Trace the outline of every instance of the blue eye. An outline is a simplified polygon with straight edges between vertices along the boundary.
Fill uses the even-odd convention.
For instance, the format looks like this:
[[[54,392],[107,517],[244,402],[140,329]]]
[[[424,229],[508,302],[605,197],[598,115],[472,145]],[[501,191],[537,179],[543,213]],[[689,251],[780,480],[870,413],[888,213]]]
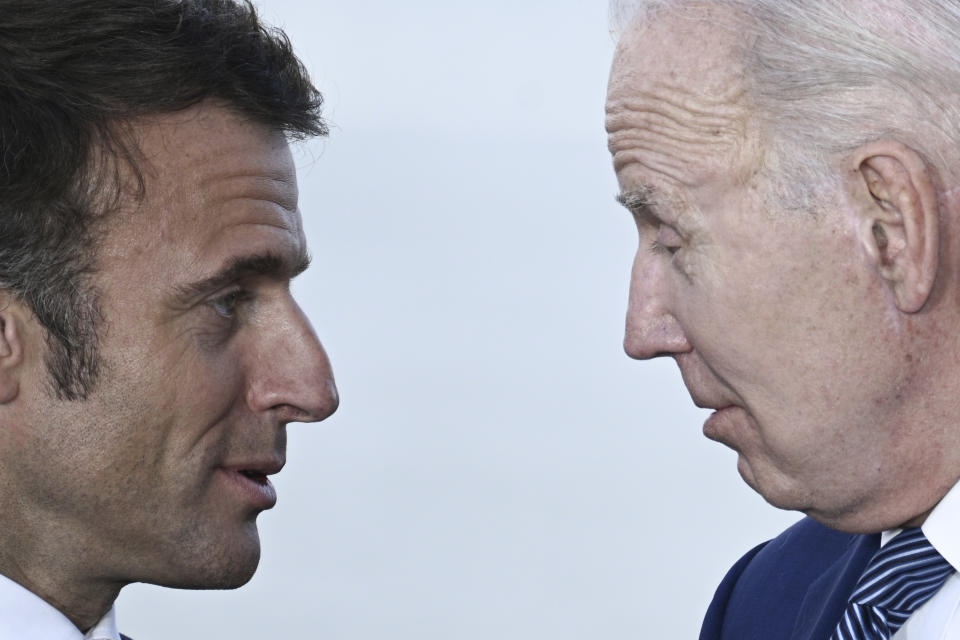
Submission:
[[[207,303],[217,314],[224,318],[231,319],[235,317],[238,305],[249,298],[249,293],[241,289],[235,289],[217,298],[211,300]]]

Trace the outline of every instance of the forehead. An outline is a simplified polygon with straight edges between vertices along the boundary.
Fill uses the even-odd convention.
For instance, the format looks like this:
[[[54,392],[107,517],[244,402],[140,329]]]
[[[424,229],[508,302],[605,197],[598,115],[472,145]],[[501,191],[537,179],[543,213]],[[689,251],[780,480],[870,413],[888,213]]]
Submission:
[[[166,284],[195,278],[242,254],[281,255],[296,260],[296,254],[307,253],[297,203],[297,184],[292,156],[283,134],[258,125],[218,105],[205,103],[177,113],[158,116],[134,125],[139,154],[137,165],[143,176],[144,192],[141,198],[127,198],[121,210],[106,221],[100,260],[103,279],[127,280],[135,276],[148,279],[162,278]]]
[[[134,130],[140,156],[136,161],[144,182],[143,198],[123,209],[124,215],[112,225],[118,232],[130,222],[134,227],[141,223],[148,224],[160,236],[192,236],[200,228],[210,226],[227,226],[235,219],[249,218],[250,208],[259,209],[264,218],[272,218],[282,226],[300,219],[296,211],[298,194],[295,169],[289,147],[283,134],[264,127],[213,103],[204,103],[183,111],[146,119],[135,125]]]
[[[282,133],[273,131],[213,103],[204,103],[185,111],[144,120],[136,129],[146,189],[145,206],[149,207],[167,200],[190,199],[191,204],[211,203],[228,196],[241,196],[259,186],[279,197],[295,200],[297,195],[296,177],[289,148]],[[167,215],[162,221],[175,222],[176,215]],[[244,188],[235,183],[250,183]]]
[[[715,9],[701,8],[657,16],[650,22],[636,21],[625,30],[616,50],[608,90],[606,123],[616,171],[621,180],[638,169],[687,186],[694,186],[742,164],[744,148],[751,142],[748,128],[751,122],[741,68],[733,51],[734,38]]]

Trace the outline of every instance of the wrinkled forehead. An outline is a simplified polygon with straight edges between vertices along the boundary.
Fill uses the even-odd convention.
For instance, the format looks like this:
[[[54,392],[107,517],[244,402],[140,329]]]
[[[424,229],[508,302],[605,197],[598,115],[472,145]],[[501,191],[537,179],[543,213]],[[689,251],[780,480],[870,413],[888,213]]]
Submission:
[[[631,163],[644,164],[678,181],[689,183],[730,168],[731,162],[738,161],[746,144],[752,140],[747,127],[753,122],[747,102],[742,68],[735,53],[735,37],[714,9],[700,7],[695,9],[660,14],[650,21],[636,21],[625,30],[618,45],[611,72],[606,109],[608,140],[616,171]]]
[[[120,254],[155,244],[160,239],[176,242],[178,249],[200,251],[233,228],[255,223],[284,230],[296,236],[302,235],[302,223],[298,208],[298,193],[295,168],[291,151],[283,134],[252,122],[217,104],[201,104],[184,111],[145,119],[135,129],[138,154],[135,161],[143,179],[141,192],[126,194],[116,215],[110,217],[104,230],[105,247]],[[125,182],[134,190],[134,179],[128,174]]]
[[[290,149],[283,133],[254,122],[224,106],[209,101],[184,111],[144,119],[136,129],[139,148],[147,179],[153,183],[160,194],[164,188],[176,193],[185,188],[208,188],[229,179],[255,177],[288,183],[291,190],[296,188],[295,173]]]

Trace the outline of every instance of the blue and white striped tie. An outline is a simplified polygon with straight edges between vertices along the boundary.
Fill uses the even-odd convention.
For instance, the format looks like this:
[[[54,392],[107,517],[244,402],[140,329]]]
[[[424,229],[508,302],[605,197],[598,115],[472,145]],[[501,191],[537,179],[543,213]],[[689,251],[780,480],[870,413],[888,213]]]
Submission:
[[[919,528],[911,528],[902,531],[876,553],[867,566],[851,596],[843,617],[829,640],[887,640],[902,626],[912,612],[934,595],[954,569],[929,543]]]

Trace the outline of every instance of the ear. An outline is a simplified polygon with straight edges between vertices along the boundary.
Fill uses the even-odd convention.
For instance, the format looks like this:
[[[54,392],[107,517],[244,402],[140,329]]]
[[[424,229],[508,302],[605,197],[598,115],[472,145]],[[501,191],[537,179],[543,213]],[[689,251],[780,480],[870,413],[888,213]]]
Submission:
[[[860,147],[853,154],[858,199],[862,204],[858,231],[861,244],[891,291],[897,307],[905,313],[916,313],[924,306],[930,295],[937,272],[939,245],[939,204],[929,167],[917,152],[896,141],[879,140]]]
[[[22,314],[18,314],[19,304],[0,296],[0,405],[9,403],[19,395],[20,377],[22,372],[23,354],[23,319]]]

